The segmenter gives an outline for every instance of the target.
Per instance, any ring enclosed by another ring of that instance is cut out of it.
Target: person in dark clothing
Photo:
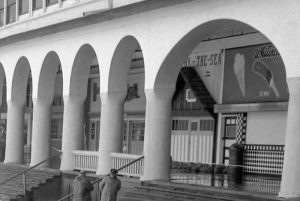
[[[86,171],[81,171],[79,176],[78,176],[74,179],[73,188],[74,188],[73,195],[73,201],[92,201],[91,194],[91,192],[94,188],[90,181],[86,176]]]
[[[117,199],[117,194],[121,188],[121,182],[117,177],[117,173],[119,172],[115,169],[111,169],[111,172],[109,176],[104,177],[100,184],[99,185],[101,193],[101,201],[116,201]]]

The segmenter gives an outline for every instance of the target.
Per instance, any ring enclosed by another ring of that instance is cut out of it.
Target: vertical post
[[[26,173],[27,172],[23,173],[23,188],[25,201],[27,201],[26,188]]]
[[[99,154],[99,158],[97,174],[104,175],[109,171],[112,165],[112,159],[109,153],[116,152],[122,152],[122,140],[123,132],[124,106],[124,102],[126,95],[126,91],[121,91],[117,92],[111,92],[101,93],[101,104],[102,102],[101,111],[101,120],[100,131]]]
[[[157,88],[153,89],[149,89],[145,90],[145,93],[147,101],[146,109],[145,126],[144,154],[145,155],[144,164],[144,172],[142,180],[170,180],[170,161],[171,139],[171,109],[172,99],[174,92],[174,88],[164,87]]]
[[[47,2],[47,0],[42,0],[43,2],[42,7],[44,14],[46,12]]]
[[[19,8],[20,2],[19,1],[21,0],[16,0],[16,11],[15,15],[16,21],[19,21]]]
[[[31,161],[30,165],[32,166],[50,157],[51,155],[51,149],[50,151],[51,143],[51,103],[52,103],[51,99],[45,98],[34,98],[33,101],[33,124],[31,157]],[[47,162],[41,165],[44,167],[48,167],[50,165],[50,161]]]
[[[285,138],[285,147],[283,169],[281,183],[279,195],[281,197],[289,198],[293,198],[300,197],[299,187],[300,183],[300,173],[299,175],[300,159],[299,155],[300,153],[300,137],[299,133],[300,127],[300,116],[299,112],[300,108],[300,77],[294,77],[292,78],[288,78],[287,81],[290,95],[289,97],[289,101],[287,119],[286,133]]]
[[[63,120],[64,118],[63,129],[62,149],[63,153],[62,158],[60,170],[68,170],[73,169],[74,164],[73,163],[73,156],[72,151],[74,150],[78,150],[82,149],[83,145],[83,134],[82,136],[83,131],[84,119],[83,121],[84,111],[84,105],[85,97],[81,96],[76,97],[74,96],[65,96],[64,99],[64,114]]]
[[[3,16],[4,14],[3,19],[3,25],[6,25],[7,23],[7,0],[4,0],[4,12]]]
[[[29,0],[28,5],[29,3],[28,7],[29,5],[29,16],[31,17],[33,14],[33,0]]]

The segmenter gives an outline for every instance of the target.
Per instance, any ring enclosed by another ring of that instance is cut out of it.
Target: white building
[[[282,175],[280,197],[299,197],[300,174],[299,169],[300,138],[297,132],[300,128],[299,101],[300,94],[299,39],[300,4],[297,0],[283,1],[234,0],[226,1],[214,0],[210,1],[144,0],[46,0],[5,0],[0,3],[0,77],[2,102],[1,117],[7,124],[5,163],[23,163],[25,152],[31,153],[30,166],[50,157],[52,146],[61,147],[63,152],[60,169],[65,170],[73,169],[73,152],[77,150],[97,150],[96,154],[99,159],[97,174],[106,174],[112,166],[111,152],[126,152],[145,155],[142,180],[168,180],[170,176],[170,153],[174,160],[226,164],[229,146],[236,141],[244,143],[249,151],[267,150],[271,159],[276,157],[274,172]],[[263,159],[254,163],[267,163]],[[184,65],[194,67],[183,69]],[[32,108],[29,98],[32,97]]]

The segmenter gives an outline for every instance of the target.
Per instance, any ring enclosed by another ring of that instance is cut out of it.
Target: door
[[[207,163],[211,163],[212,161],[213,138],[214,128],[214,120],[210,118],[196,118],[191,117],[187,118],[174,118],[172,121],[171,147],[171,154],[173,161],[187,162],[191,162],[200,163],[198,162]]]
[[[185,162],[189,162],[189,146],[190,142],[189,129],[189,120],[185,118],[174,118],[172,121],[171,141],[171,152],[172,160],[175,161]]]
[[[236,134],[237,120],[237,116],[227,116],[229,117],[225,117],[224,124],[224,134],[223,138],[224,142],[223,155],[223,163],[227,165],[229,164],[229,149],[232,144],[236,143]]]
[[[134,119],[132,120],[124,120],[124,127],[123,132],[124,130],[123,137],[123,153],[137,154],[139,155],[143,154],[144,140],[145,121],[142,119]]]
[[[199,118],[197,119],[191,119],[190,121],[189,134],[190,135],[189,140],[190,140],[189,145],[190,154],[189,158],[189,162],[202,163],[212,163],[213,144],[214,124],[214,120],[209,118]]]
[[[88,144],[88,150],[93,151],[98,151],[98,149],[99,143],[98,145],[99,139],[100,123],[100,121],[98,120],[90,119],[89,125],[89,129]]]

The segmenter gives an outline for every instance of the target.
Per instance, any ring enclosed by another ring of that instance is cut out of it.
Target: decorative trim
[[[269,102],[267,103],[259,103],[239,104],[222,104],[224,105],[218,104],[214,105],[214,112],[217,113],[228,113],[247,112],[267,111],[287,111],[288,109],[288,102]]]
[[[246,134],[247,118],[247,113],[241,113],[237,115],[236,124],[236,139],[237,143],[241,144],[245,144],[246,140]]]

